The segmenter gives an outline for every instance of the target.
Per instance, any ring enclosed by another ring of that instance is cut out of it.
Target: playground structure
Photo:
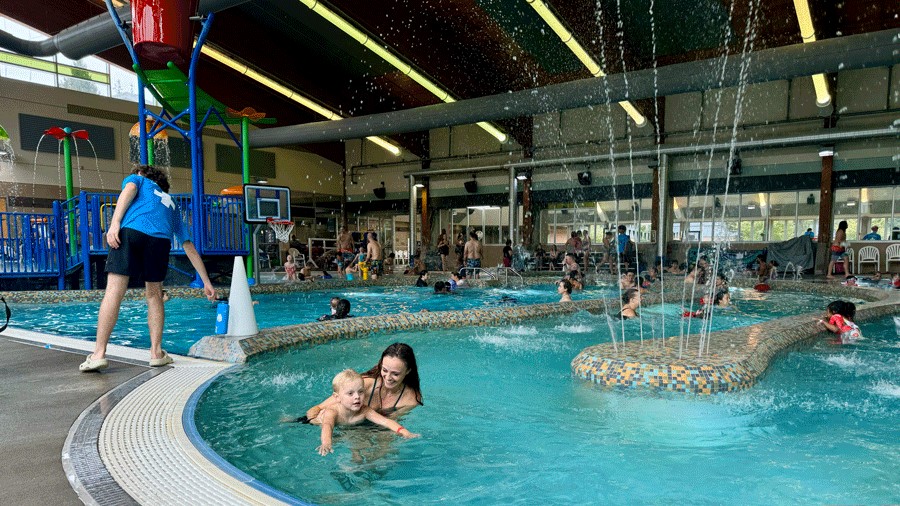
[[[253,186],[241,196],[205,194],[202,131],[214,119],[242,151],[243,184],[250,183],[249,124],[273,124],[276,120],[248,107],[238,110],[226,106],[196,87],[196,66],[215,14],[196,16],[199,1],[137,0],[132,2],[131,38],[111,0],[106,0],[107,9],[132,59],[138,82],[138,114],[137,133],[140,164],[151,164],[155,161],[154,140],[166,135],[167,128],[176,131],[190,142],[192,181],[190,194],[172,194],[191,230],[194,246],[204,256],[225,256],[246,255],[246,274],[253,279],[256,247],[256,231],[270,219],[290,220],[290,192],[276,193],[279,204],[279,214],[267,214],[259,196],[265,194],[265,187]],[[117,194],[82,192],[75,194],[72,181],[70,143],[75,139],[87,139],[87,132],[57,127],[46,131],[63,143],[66,172],[66,201],[54,201],[52,213],[0,213],[0,278],[57,278],[58,289],[65,289],[67,281],[80,271],[84,290],[93,288],[92,258],[108,254],[105,232],[114,210]],[[159,113],[146,107],[145,95],[148,91],[163,106]],[[181,245],[173,238],[172,255],[184,254]],[[193,45],[193,21],[200,24],[199,36]],[[255,212],[253,221],[247,217],[248,201]],[[0,127],[0,137],[8,141],[9,135]],[[240,139],[231,129],[240,124]]]

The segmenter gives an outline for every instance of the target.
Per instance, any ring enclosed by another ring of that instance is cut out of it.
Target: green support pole
[[[155,162],[154,145],[154,139],[151,137],[147,139],[147,155],[148,165],[153,166]]]
[[[250,174],[249,169],[250,161],[249,130],[250,118],[243,115],[241,123],[241,139],[243,180],[244,185],[250,183]],[[246,259],[246,269],[248,278],[253,278],[256,253],[251,246],[253,241],[251,237],[253,230],[249,224],[245,224],[247,231],[245,235],[245,247],[248,251],[248,255]]]
[[[72,200],[74,196],[72,167],[71,154],[71,129],[67,127],[63,129],[67,135],[62,139],[63,145],[63,151],[66,181],[66,195],[68,203],[66,207],[66,211],[68,216],[68,231],[70,251],[71,256],[77,255],[77,243],[75,239],[76,224],[75,220],[74,207]]]

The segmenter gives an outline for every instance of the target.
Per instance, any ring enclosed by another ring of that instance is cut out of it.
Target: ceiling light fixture
[[[299,0],[299,2],[307,7],[374,53],[387,63],[391,65],[427,90],[440,100],[446,103],[451,103],[456,101],[450,93],[415,69],[400,56],[396,54],[362,31],[340,15],[327,7],[320,0]],[[506,142],[508,136],[490,123],[478,121],[477,125],[501,142]]]
[[[339,114],[309,98],[293,90],[230,56],[218,49],[207,43],[201,49],[203,54],[244,75],[249,78],[286,97],[329,120],[337,121],[344,118]],[[371,136],[366,138],[396,156],[400,155],[400,149],[385,139],[380,137]]]
[[[811,17],[809,6],[807,0],[793,0],[803,43],[816,42],[815,31]],[[812,77],[816,95],[816,101],[818,106],[823,108],[831,105],[832,98],[829,92],[826,78],[824,74],[815,74]]]
[[[819,155],[821,157],[829,157],[834,156],[834,146],[832,145],[824,145],[820,148]]]
[[[606,77],[605,73],[596,62],[586,51],[574,37],[572,33],[566,28],[562,22],[553,12],[548,5],[541,0],[527,0],[530,5],[569,49],[581,62],[594,77]],[[642,127],[647,124],[647,119],[628,101],[621,101],[617,103],[626,111],[637,126]]]

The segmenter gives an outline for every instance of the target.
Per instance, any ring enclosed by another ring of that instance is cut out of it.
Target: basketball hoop
[[[290,234],[294,227],[294,223],[289,220],[281,220],[270,218],[266,220],[268,225],[273,231],[276,237],[276,239],[282,243],[288,243],[290,239]]]

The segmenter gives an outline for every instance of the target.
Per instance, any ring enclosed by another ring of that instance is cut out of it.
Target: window
[[[764,192],[726,195],[678,197],[673,198],[673,238],[677,240],[696,241],[738,242],[781,242],[797,237],[811,227],[815,233],[818,228],[818,203],[820,196],[818,190],[795,192]]]
[[[72,60],[61,54],[48,57],[31,57],[0,50],[0,77],[4,77],[49,86],[54,86],[114,98],[137,102],[138,85],[135,73],[110,64],[102,59],[92,56],[85,57],[80,60]],[[49,36],[0,14],[0,29],[24,40],[42,40]],[[150,105],[161,105],[147,92],[145,101]]]
[[[607,230],[615,229],[620,224],[625,225],[629,235],[640,242],[649,242],[651,238],[651,225],[652,203],[651,199],[623,199],[616,201],[587,202],[581,205],[570,203],[555,204],[553,208],[542,211],[540,218],[540,241],[549,245],[563,245],[574,231],[587,231],[592,244],[598,244],[602,241]]]

